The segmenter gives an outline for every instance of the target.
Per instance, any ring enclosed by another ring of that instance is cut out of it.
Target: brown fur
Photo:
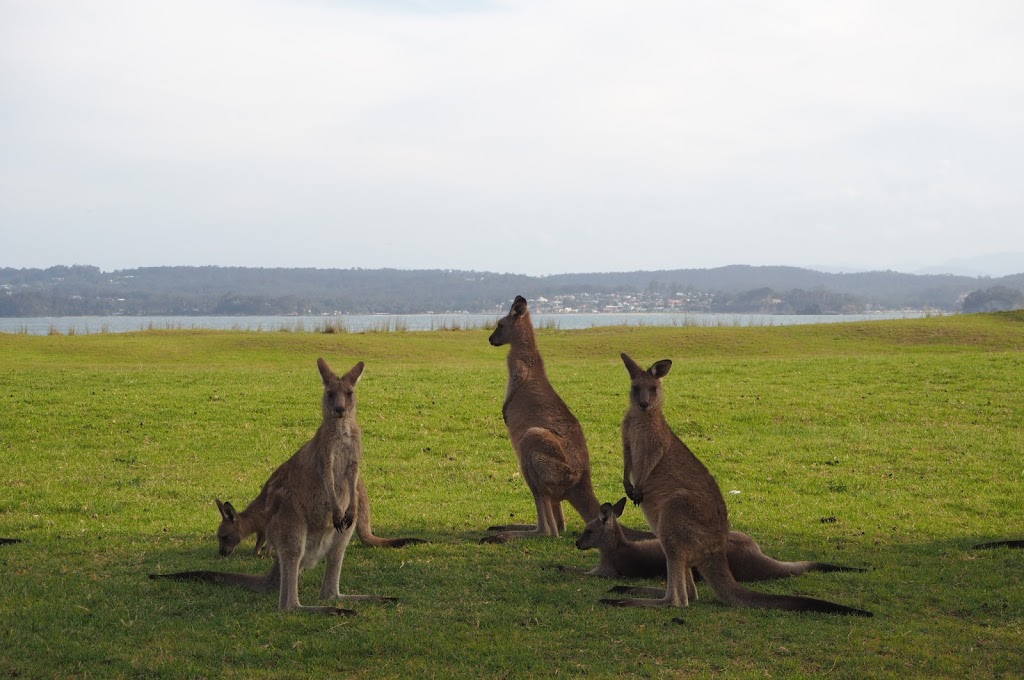
[[[642,607],[685,607],[698,596],[691,569],[697,570],[719,598],[730,605],[870,616],[868,612],[813,598],[763,594],[746,589],[737,582],[729,567],[728,557],[729,525],[725,501],[713,476],[671,429],[664,417],[662,380],[671,369],[671,360],[658,361],[646,372],[624,353],[623,360],[631,378],[630,405],[622,424],[624,471],[624,486],[627,496],[639,505],[661,544],[666,556],[667,583],[664,591],[654,591],[660,596],[653,599],[602,600],[607,604]]]
[[[656,538],[634,541],[626,536],[618,519],[622,515],[627,498],[623,498],[615,505],[604,503],[597,518],[588,523],[583,533],[575,543],[579,550],[598,548],[601,561],[587,574],[605,577],[640,577],[653,578],[666,576],[666,558],[660,543]],[[811,571],[864,571],[860,569],[810,561],[785,562],[776,560],[764,554],[756,541],[746,534],[738,531],[729,531],[727,546],[727,557],[730,570],[737,581],[744,582],[776,579],[799,575]]]
[[[507,358],[508,382],[502,413],[522,474],[534,498],[538,517],[538,525],[512,525],[489,527],[501,533],[484,538],[482,542],[502,542],[520,536],[559,536],[566,527],[561,502],[566,499],[587,522],[597,516],[600,505],[592,487],[588,447],[579,422],[549,382],[536,341],[527,302],[523,297],[517,296],[509,313],[499,321],[488,342],[494,346],[510,345]]]
[[[361,432],[356,420],[355,387],[365,366],[360,361],[344,376],[338,377],[321,358],[317,361],[323,382],[322,423],[314,436],[272,474],[266,489],[267,524],[266,538],[274,552],[274,562],[269,572],[263,576],[207,571],[198,571],[149,576],[153,578],[193,579],[240,586],[260,592],[270,592],[279,587],[279,609],[333,614],[355,614],[350,610],[325,606],[315,607],[301,605],[298,596],[298,579],[301,571],[312,567],[326,556],[327,564],[320,592],[321,599],[388,599],[354,595],[341,595],[339,591],[340,574],[345,552],[354,530],[359,464],[361,457]]]
[[[265,532],[268,520],[267,509],[267,488],[273,479],[273,475],[264,486],[259,495],[240,512],[236,511],[230,502],[226,502],[216,499],[221,518],[217,531],[220,555],[229,556],[242,541],[252,534],[256,533],[256,541],[253,554],[257,556],[271,555],[272,551],[265,544]],[[372,547],[387,547],[396,548],[408,545],[427,542],[417,538],[387,538],[376,536],[373,532],[371,524],[371,507],[367,488],[361,474],[357,483],[356,508],[356,534],[362,544]]]

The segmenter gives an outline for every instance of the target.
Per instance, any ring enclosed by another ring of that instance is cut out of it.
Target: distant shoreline
[[[398,332],[478,330],[493,326],[500,314],[428,313],[403,315],[397,314],[278,315],[181,315],[0,317],[0,333],[38,335],[66,335],[155,331],[194,330],[214,330],[260,332],[305,332],[338,333]],[[782,314],[638,312],[540,313],[532,315],[537,328],[576,330],[601,326],[731,327],[797,325],[916,318],[939,315],[934,312],[918,310],[895,310],[853,314],[788,315]]]

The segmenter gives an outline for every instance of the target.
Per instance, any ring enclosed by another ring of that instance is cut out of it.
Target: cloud
[[[960,3],[702,3],[559,0],[475,3],[278,1],[160,2],[6,2],[0,10],[0,139],[1,219],[14,232],[87,230],[93,241],[41,248],[13,232],[7,265],[32,266],[78,261],[105,265],[127,233],[143,232],[155,247],[121,250],[117,265],[176,264],[457,267],[533,273],[747,263],[821,263],[849,257],[886,264],[872,241],[935,259],[971,248],[1020,250],[1021,120],[1024,90],[1016,71],[1024,56],[1016,31],[1024,12],[1014,3],[986,3],[986,11],[963,12]],[[842,250],[820,241],[822,224],[846,234]],[[566,245],[557,254],[537,253],[545,238]],[[624,252],[622,237],[637,241],[636,256]],[[921,243],[928,233],[941,234],[944,243]],[[337,251],[311,247],[316,242],[337,242]]]

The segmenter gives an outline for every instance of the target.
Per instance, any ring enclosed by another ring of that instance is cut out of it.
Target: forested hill
[[[0,268],[0,317],[82,315],[186,315],[378,313],[400,314],[434,312],[503,313],[517,293],[529,298],[537,311],[669,311],[765,313],[851,313],[883,309],[929,309],[951,312],[1024,307],[1024,274],[995,278],[942,275],[913,275],[888,271],[836,274],[791,267],[732,266],[708,269],[533,276],[445,270],[256,268],[216,267],[155,267],[104,272],[93,266],[74,265],[37,269]]]

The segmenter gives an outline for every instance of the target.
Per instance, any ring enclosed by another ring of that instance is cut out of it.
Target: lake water
[[[410,315],[263,316],[143,316],[0,318],[0,333],[20,333],[33,335],[111,333],[165,330],[214,329],[260,332],[267,331],[319,332],[332,328],[339,331],[353,332],[448,330],[491,328],[500,316],[469,314],[416,314]],[[675,326],[680,327],[765,326],[831,323],[924,317],[926,313],[919,310],[847,315],[770,315],[748,314],[656,313],[533,314],[535,326],[567,330],[589,328],[599,326]]]

